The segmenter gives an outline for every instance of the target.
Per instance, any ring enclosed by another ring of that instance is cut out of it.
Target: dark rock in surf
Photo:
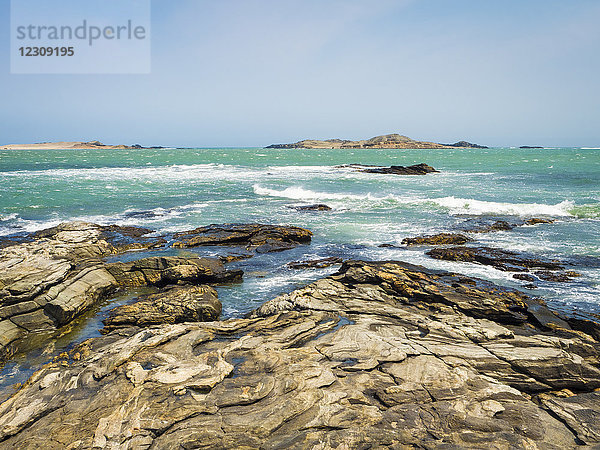
[[[524,273],[515,273],[517,274],[513,274],[512,277],[519,280],[532,282],[536,281],[536,278],[534,276]]]
[[[325,204],[313,204],[311,205],[304,205],[292,206],[288,206],[288,208],[293,209],[300,211],[330,211],[333,209],[332,208]]]
[[[572,278],[581,276],[579,273],[571,271],[563,272],[552,272],[547,270],[545,271],[538,271],[534,272],[536,276],[540,279],[545,281],[556,282],[568,282],[572,280]]]
[[[455,247],[442,247],[429,250],[426,254],[436,259],[453,261],[472,262],[492,266],[498,270],[514,272],[527,272],[531,269],[562,270],[564,267],[557,262],[521,255],[517,253],[500,249],[487,247],[470,247],[459,246]]]
[[[302,244],[310,243],[312,235],[311,231],[298,227],[261,224],[224,224],[218,225],[214,224],[204,227],[200,227],[190,231],[181,232],[174,235],[176,242],[171,245],[177,248],[183,248],[201,246],[218,246],[222,245],[233,246],[242,246],[249,250],[253,250],[259,253],[275,252],[290,249]]]
[[[368,168],[360,169],[359,171],[366,173],[384,174],[405,175],[425,175],[431,173],[435,173],[440,172],[432,167],[424,163],[414,165],[408,166],[396,166],[384,167]]]
[[[413,237],[403,239],[401,243],[409,246],[418,245],[430,245],[434,246],[439,245],[461,245],[473,240],[472,239],[462,234],[454,233],[437,233],[439,234]]]
[[[525,221],[524,224],[529,225],[546,224],[550,224],[555,222],[555,219],[543,218],[532,218]]]
[[[556,219],[544,218],[532,218],[525,220],[514,220],[510,221],[504,220],[496,220],[492,222],[485,223],[474,226],[467,226],[462,229],[463,232],[478,233],[486,233],[502,231],[509,231],[517,227],[520,227],[526,225],[549,224],[554,223]],[[469,224],[472,221],[468,221]]]
[[[288,267],[294,269],[319,268],[325,268],[333,265],[342,263],[343,259],[338,257],[326,257],[328,258],[314,259],[316,260],[299,261],[291,262],[287,264]]]
[[[506,221],[502,220],[497,220],[495,222],[464,230],[464,231],[472,233],[485,233],[501,231],[508,231],[518,226],[516,223],[510,223]]]

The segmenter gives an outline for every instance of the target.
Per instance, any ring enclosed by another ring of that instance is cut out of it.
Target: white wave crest
[[[514,203],[483,201],[474,199],[467,199],[452,197],[443,197],[445,198],[431,199],[427,201],[448,209],[451,214],[484,215],[499,215],[530,216],[541,216],[567,217],[573,215],[568,211],[574,206],[573,202],[566,200],[554,205],[534,203]]]
[[[321,200],[353,200],[362,201],[367,200],[376,202],[385,201],[392,201],[399,204],[430,205],[443,208],[453,215],[506,215],[527,217],[536,216],[568,217],[573,215],[568,211],[575,206],[573,202],[566,200],[554,205],[534,203],[512,203],[487,201],[465,198],[450,197],[434,198],[418,198],[407,196],[403,197],[390,194],[386,196],[377,196],[370,193],[362,194],[317,192],[297,186],[290,187],[280,190],[268,188],[255,184],[253,188],[256,195],[286,198],[294,200],[312,201]]]

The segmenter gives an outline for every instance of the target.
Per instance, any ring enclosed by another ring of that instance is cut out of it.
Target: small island
[[[266,147],[267,148],[285,149],[292,148],[321,149],[337,149],[386,148],[415,149],[433,149],[456,148],[488,148],[488,147],[464,141],[460,141],[453,144],[444,144],[425,141],[420,141],[414,140],[406,136],[398,134],[390,134],[373,137],[372,139],[355,141],[339,139],[317,140],[313,140],[309,139],[287,144],[273,144]]]
[[[147,148],[152,149],[165,148],[163,147],[144,147],[138,144],[130,145],[132,146],[124,145],[110,145],[104,144],[96,140],[87,142],[79,141],[44,142],[32,144],[12,144],[0,146],[0,150],[22,150],[26,149],[43,150],[77,149],[142,149]]]

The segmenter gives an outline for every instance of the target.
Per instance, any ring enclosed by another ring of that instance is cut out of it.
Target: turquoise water
[[[481,243],[563,260],[584,276],[568,284],[544,283],[530,293],[546,298],[554,307],[600,312],[600,149],[538,149],[346,150],[288,150],[253,148],[222,148],[218,149],[181,149],[0,151],[0,235],[36,230],[74,219],[106,224],[113,223],[150,227],[160,233],[184,230],[212,223],[257,221],[306,227],[314,231],[314,244],[278,254],[265,255],[235,264],[247,272],[244,283],[220,288],[225,317],[239,316],[271,297],[302,285],[335,269],[292,271],[284,266],[291,260],[335,255],[347,258],[393,259],[480,276],[510,288],[523,285],[508,273],[474,264],[437,261],[424,255],[424,249],[378,248],[381,243],[399,244],[407,236],[455,229],[470,219],[548,217],[559,219],[554,224],[522,227],[506,232],[477,235]],[[425,176],[398,176],[360,173],[337,165],[354,163],[386,165],[404,165],[426,162],[442,172]],[[321,202],[333,207],[332,212],[299,212],[287,206]],[[210,254],[212,250],[200,249],[199,253]]]

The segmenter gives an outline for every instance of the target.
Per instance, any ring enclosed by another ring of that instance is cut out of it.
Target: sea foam
[[[253,188],[256,195],[276,197],[307,201],[349,200],[391,201],[401,204],[409,204],[416,205],[423,204],[442,208],[454,215],[510,215],[527,217],[536,216],[568,217],[573,215],[570,211],[574,206],[573,201],[565,200],[553,205],[536,203],[512,203],[487,201],[468,198],[451,197],[431,198],[418,198],[410,196],[399,196],[391,194],[384,196],[378,196],[371,193],[362,194],[340,193],[333,193],[313,191],[299,186],[290,187],[280,190],[265,187],[255,184]]]

